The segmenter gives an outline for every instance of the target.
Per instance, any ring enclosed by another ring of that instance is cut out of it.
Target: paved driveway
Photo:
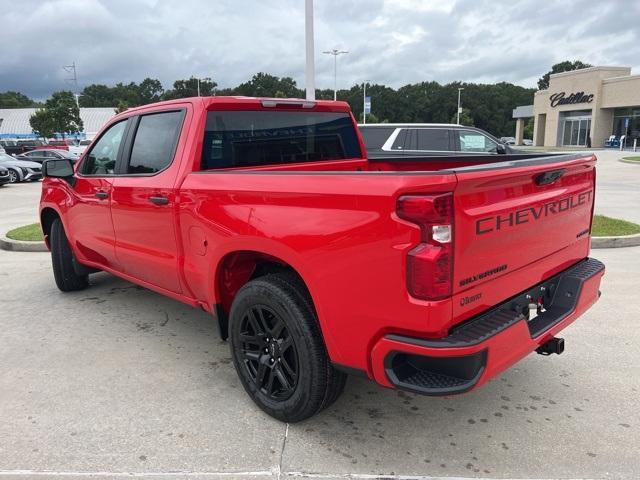
[[[105,274],[93,275],[91,289],[64,295],[53,284],[48,253],[0,252],[0,278],[3,286],[0,316],[0,478],[108,478],[138,476],[153,478],[238,478],[271,477],[356,478],[417,476],[421,478],[640,478],[640,412],[637,405],[640,388],[640,333],[637,286],[640,282],[640,247],[592,252],[608,266],[601,301],[563,334],[568,346],[564,355],[544,358],[534,354],[479,391],[453,398],[429,398],[382,389],[367,381],[351,379],[342,398],[333,407],[305,423],[287,426],[261,413],[245,395],[230,362],[228,345],[218,339],[214,322],[206,314]],[[4,213],[0,226],[34,220],[39,185],[4,186],[0,191]],[[616,210],[606,193],[618,185],[607,179],[605,159],[599,172],[598,209],[612,215]],[[639,168],[628,172],[621,183],[637,189]]]

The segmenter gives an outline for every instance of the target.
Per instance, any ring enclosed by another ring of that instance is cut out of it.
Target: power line
[[[79,108],[79,100],[80,94],[79,94],[77,74],[75,60],[71,65],[67,65],[62,67],[65,71],[71,75],[70,77],[65,79],[67,83],[71,82],[74,86],[74,95],[76,103]]]

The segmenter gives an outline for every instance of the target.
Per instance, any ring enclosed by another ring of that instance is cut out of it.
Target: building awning
[[[512,112],[512,118],[516,119],[523,118],[530,118],[534,117],[534,105],[526,105],[524,106],[519,106],[515,108]]]

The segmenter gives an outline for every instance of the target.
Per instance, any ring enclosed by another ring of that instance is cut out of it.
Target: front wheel
[[[8,174],[9,172],[9,179],[10,183],[18,183],[20,180],[20,178],[18,174],[15,170],[9,169]]]
[[[298,422],[314,415],[334,402],[345,387],[346,375],[334,369],[329,360],[310,298],[300,280],[294,275],[287,273],[277,273],[258,278],[249,282],[241,288],[233,302],[230,315],[230,345],[235,368],[245,389],[254,402],[267,413],[277,419],[288,422]]]
[[[60,219],[55,219],[52,224],[51,228],[50,239],[52,262],[53,271],[56,284],[61,291],[66,292],[85,289],[88,285],[88,275],[78,275],[74,267],[73,253],[70,246],[62,223]]]

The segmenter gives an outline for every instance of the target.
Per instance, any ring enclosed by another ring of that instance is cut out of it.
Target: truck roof
[[[407,128],[418,127],[462,127],[463,125],[452,123],[373,123],[361,124],[360,122],[359,127],[390,127],[399,128],[403,127]]]
[[[164,101],[132,108],[127,110],[128,113],[138,111],[160,108],[167,106],[188,102],[193,103],[202,102],[206,110],[213,109],[248,110],[259,110],[273,108],[292,110],[296,110],[301,109],[306,110],[332,112],[343,112],[348,113],[351,111],[348,103],[343,101],[321,100],[312,100],[288,98],[253,97],[241,96],[211,96],[207,97],[190,97]]]

